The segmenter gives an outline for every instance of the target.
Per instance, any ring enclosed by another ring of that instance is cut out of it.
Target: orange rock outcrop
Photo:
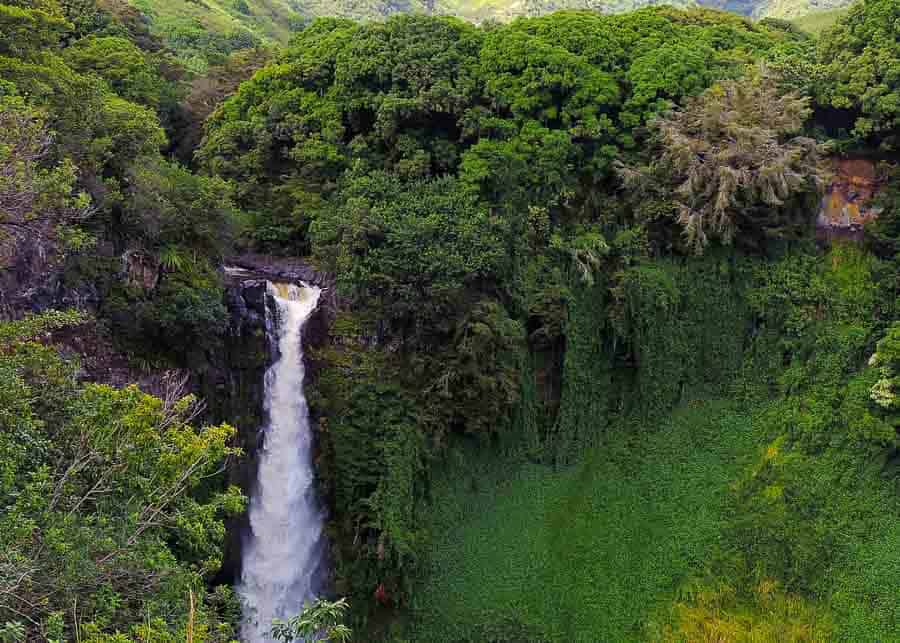
[[[879,180],[877,167],[872,161],[861,159],[836,159],[833,163],[833,173],[831,182],[824,195],[817,221],[817,227],[821,236],[861,236],[864,224],[878,217],[879,209],[872,206],[872,201],[879,188]]]

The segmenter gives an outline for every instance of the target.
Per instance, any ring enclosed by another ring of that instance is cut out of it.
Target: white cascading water
[[[324,515],[315,493],[311,452],[312,442],[307,405],[303,390],[304,372],[302,349],[302,332],[304,324],[316,307],[320,291],[315,287],[268,283],[268,292],[277,304],[277,314],[270,330],[277,341],[278,357],[265,374],[265,406],[268,418],[263,445],[258,457],[257,485],[249,507],[251,533],[243,549],[241,581],[237,589],[245,605],[242,639],[246,643],[267,643],[274,640],[268,635],[274,618],[285,620],[299,613],[305,603],[315,597],[318,570],[322,559],[320,542]]]

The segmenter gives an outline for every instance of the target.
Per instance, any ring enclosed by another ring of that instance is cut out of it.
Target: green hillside
[[[812,34],[819,34],[836,23],[842,17],[848,12],[849,7],[842,8],[823,11],[818,11],[804,15],[792,21],[802,30]]]
[[[210,64],[234,51],[251,48],[256,45],[274,42],[286,42],[289,38],[291,29],[299,27],[302,16],[292,9],[288,0],[200,0],[196,2],[188,0],[130,0],[131,4],[142,12],[148,20],[151,32],[160,37],[170,47],[179,54],[181,60],[190,70],[201,72]]]
[[[455,15],[472,20],[497,19],[506,20],[521,16],[531,16],[542,15],[565,9],[577,9],[592,10],[607,13],[620,13],[648,6],[663,4],[684,7],[699,4],[693,0],[436,0],[435,5],[435,13]]]
[[[606,13],[621,13],[647,6],[663,4],[686,7],[699,5],[750,16],[795,19],[809,15],[810,25],[807,29],[814,32],[833,22],[850,0],[390,0],[128,0],[147,17],[152,31],[179,53],[189,68],[201,71],[219,55],[265,43],[287,42],[291,34],[311,19],[318,17],[337,16],[360,20],[380,20],[399,13],[422,13],[436,15],[454,15],[475,22],[493,19],[507,21],[519,16],[538,16],[565,9],[591,10]]]
[[[292,4],[304,15],[339,15],[359,19],[384,17],[395,13],[418,12],[457,16],[476,21],[491,19],[507,20],[520,16],[531,16],[542,15],[565,9],[579,9],[615,13],[628,11],[649,5],[667,4],[675,6],[688,6],[697,5],[724,10],[745,15],[791,18],[847,6],[853,0],[298,0]]]
[[[626,12],[641,7],[662,4],[684,7],[699,4],[693,0],[197,0],[128,0],[131,4],[148,17],[152,31],[187,59],[189,66],[196,68],[203,66],[210,47],[223,53],[265,42],[287,42],[291,33],[312,18],[336,16],[359,20],[379,20],[401,13],[421,13],[435,15],[452,15],[476,22],[491,19],[507,21],[519,16],[537,16],[565,9],[580,9],[614,13]]]
[[[841,10],[852,4],[852,0],[771,0],[764,4],[758,15],[775,18],[790,19],[817,16],[812,25],[823,25],[833,24],[841,14]]]

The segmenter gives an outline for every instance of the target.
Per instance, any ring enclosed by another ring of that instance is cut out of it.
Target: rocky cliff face
[[[71,284],[67,282],[64,272],[64,261],[53,242],[48,238],[35,238],[29,243],[9,244],[0,254],[0,320],[21,318],[25,314],[39,312],[50,309],[77,308],[94,312],[99,304],[99,292],[95,285],[90,283]],[[104,246],[93,250],[97,254],[112,255],[112,248]]]
[[[0,320],[16,319],[50,310],[78,309],[95,316],[102,303],[100,279],[92,280],[67,273],[67,261],[50,237],[35,237],[28,243],[0,244],[0,316]],[[83,324],[58,330],[43,338],[78,360],[81,368],[79,375],[83,380],[120,387],[135,383],[145,392],[161,396],[175,380],[191,385],[188,373],[164,368],[139,368],[117,349],[106,325],[92,318]],[[154,288],[159,279],[160,266],[145,254],[128,251],[119,256],[111,244],[100,244],[91,250],[92,258],[110,268],[101,279],[121,282],[148,290]]]
[[[877,166],[872,160],[857,158],[855,159],[833,159],[832,164],[832,179],[825,192],[817,219],[817,233],[820,239],[847,238],[861,240],[864,234],[863,229],[866,223],[877,218],[879,211],[873,204],[873,199],[877,193],[881,184]]]

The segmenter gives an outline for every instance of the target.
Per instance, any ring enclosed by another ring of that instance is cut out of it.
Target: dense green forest
[[[145,28],[177,53],[184,66],[200,73],[232,52],[284,44],[313,19],[323,17],[342,17],[357,20],[381,20],[400,14],[446,15],[459,17],[472,21],[508,21],[518,17],[534,17],[562,10],[589,10],[606,13],[620,13],[654,5],[664,4],[685,8],[697,6],[732,11],[757,18],[802,19],[798,24],[805,25],[807,20],[813,20],[812,29],[822,20],[832,25],[835,13],[850,5],[850,0],[692,0],[100,0],[99,5],[118,14],[140,15]]]
[[[221,264],[239,251],[299,258],[334,278],[337,293],[326,341],[314,349],[309,401],[316,424],[318,485],[326,502],[334,594],[350,607],[319,606],[329,618],[344,619],[359,641],[853,641],[900,641],[900,374],[900,156],[900,0],[861,0],[815,37],[778,18],[758,20],[705,8],[647,7],[626,13],[569,11],[478,25],[447,16],[401,15],[366,23],[336,16],[251,27],[233,16],[282,11],[280,3],[244,2],[182,16],[171,2],[102,0],[0,0],[0,601],[0,640],[108,643],[236,640],[241,606],[223,571],[229,521],[246,510],[245,492],[229,483],[254,429],[245,416],[217,417],[224,393],[191,388],[232,345]],[[873,197],[864,203],[851,177],[851,207],[866,209],[865,224],[817,221],[843,159],[872,168]],[[113,354],[134,373],[164,373],[156,390],[92,381],[98,353]]]

